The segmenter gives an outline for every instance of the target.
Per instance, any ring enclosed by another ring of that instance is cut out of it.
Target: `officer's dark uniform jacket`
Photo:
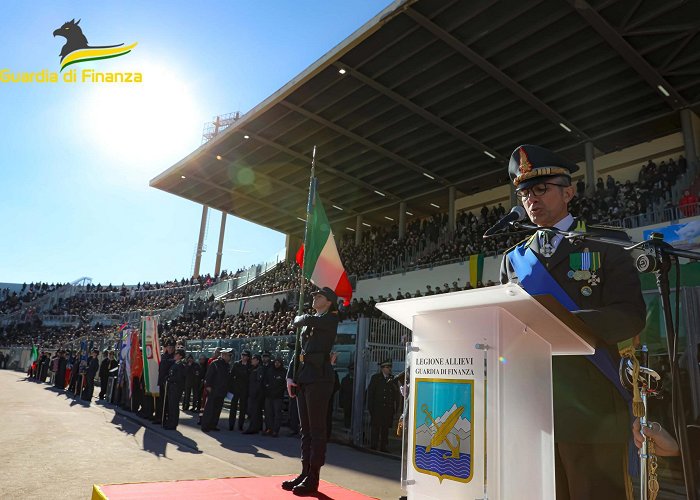
[[[233,363],[230,374],[230,392],[240,396],[247,395],[248,391],[248,386],[251,369],[251,363],[244,364],[238,361]]]
[[[99,374],[100,379],[101,378],[107,378],[109,375],[110,365],[110,361],[108,358],[104,358],[100,365]]]
[[[299,320],[295,322],[295,326],[303,326],[301,333],[302,348],[297,375],[295,382],[302,384],[317,382],[327,382],[332,384],[334,380],[334,371],[330,362],[330,353],[335,342],[339,320],[337,313],[328,312],[321,315],[303,315]],[[290,363],[287,373],[287,378],[292,378],[293,368],[294,363]]]
[[[646,307],[642,297],[639,278],[631,255],[621,247],[587,240],[574,246],[567,238],[560,241],[553,255],[548,258],[542,257],[537,234],[525,241],[555,280],[580,309],[573,313],[590,326],[597,337],[597,349],[608,349],[616,366],[620,359],[616,344],[637,335],[645,325]],[[559,442],[584,443],[611,443],[626,442],[629,436],[630,424],[627,406],[617,389],[585,356],[556,356],[552,358],[554,407],[555,440]],[[601,266],[595,273],[599,281],[589,282],[571,277],[570,255],[587,251],[599,252]],[[501,267],[501,283],[517,282],[518,278],[508,257],[512,249],[504,255]],[[625,232],[611,228],[589,226],[588,231],[604,237],[629,240]],[[574,222],[570,229],[586,230],[581,223]]]
[[[279,399],[283,398],[286,388],[286,371],[283,366],[276,368],[273,364],[265,371],[265,379],[266,397],[274,399]]]
[[[186,370],[186,378],[185,382],[188,387],[194,387],[196,388],[201,380],[201,367],[196,361],[191,364],[185,364]]]
[[[174,354],[170,354],[166,352],[164,352],[161,357],[159,368],[158,379],[158,386],[164,386],[171,366],[175,363]]]
[[[396,410],[399,399],[399,395],[398,386],[392,373],[386,378],[382,372],[373,374],[368,387],[367,398],[368,408],[372,418],[373,423],[391,426],[393,421],[393,417]]]
[[[96,358],[90,357],[87,363],[86,378],[87,376],[89,380],[93,380],[97,374],[99,369],[99,362]]]
[[[266,368],[261,364],[260,364],[251,371],[248,380],[248,387],[247,391],[249,398],[258,400],[264,397],[264,387]]]
[[[167,378],[168,386],[168,390],[181,391],[184,389],[187,377],[188,370],[184,360],[180,360],[180,361],[173,363],[169,370]]]
[[[225,397],[228,391],[228,383],[230,367],[228,363],[222,358],[218,358],[210,364],[207,372],[205,381],[206,385],[212,388],[211,396],[216,396]]]

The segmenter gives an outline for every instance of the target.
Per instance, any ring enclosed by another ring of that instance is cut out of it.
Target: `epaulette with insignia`
[[[510,252],[516,248],[519,245],[525,242],[526,242],[530,243],[534,237],[535,237],[536,233],[533,233],[533,234],[525,238],[514,245],[505,251],[504,254],[506,254]]]

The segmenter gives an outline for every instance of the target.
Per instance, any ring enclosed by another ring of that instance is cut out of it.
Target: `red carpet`
[[[137,483],[102,485],[93,485],[92,500],[135,500],[139,499],[158,500],[170,500],[174,498],[185,498],[189,500],[231,499],[242,500],[257,500],[261,499],[270,500],[300,498],[280,488],[282,481],[296,476],[274,476],[273,477],[227,478],[146,483]],[[373,498],[321,480],[318,495],[309,498],[344,500],[361,500]]]

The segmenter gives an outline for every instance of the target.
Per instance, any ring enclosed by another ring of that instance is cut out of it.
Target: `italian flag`
[[[306,249],[303,244],[296,256],[296,261],[302,268],[304,277],[308,279],[319,288],[328,287],[334,290],[336,294],[344,299],[344,304],[348,305],[352,296],[352,288],[346,272],[341,261],[334,239],[332,231],[319,196],[315,194],[313,204],[307,222],[307,234]]]

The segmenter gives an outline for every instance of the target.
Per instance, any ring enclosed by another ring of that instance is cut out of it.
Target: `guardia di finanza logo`
[[[130,53],[137,44],[136,42],[129,45],[123,43],[114,45],[94,46],[89,45],[88,41],[79,24],[81,20],[75,21],[74,19],[65,23],[53,32],[54,37],[59,36],[64,37],[66,41],[59,54],[60,58],[61,72],[67,67],[74,64],[86,62],[119,57]],[[91,70],[83,70],[83,82],[86,76],[92,76],[94,81],[95,75],[102,75]],[[107,73],[107,75],[116,75],[113,73]]]
[[[416,378],[416,396],[414,404],[414,426],[413,430],[414,460],[413,467],[420,473],[437,476],[440,482],[446,479],[465,483],[470,482],[473,476],[472,459],[474,449],[472,424],[474,420],[474,381],[458,379],[430,379]]]

